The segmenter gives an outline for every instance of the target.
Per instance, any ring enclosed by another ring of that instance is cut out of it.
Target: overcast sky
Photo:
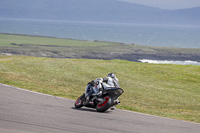
[[[122,1],[133,2],[135,3],[149,6],[156,7],[164,9],[179,9],[188,8],[200,6],[200,0],[119,0]]]

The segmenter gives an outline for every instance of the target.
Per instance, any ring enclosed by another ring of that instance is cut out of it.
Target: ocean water
[[[6,19],[0,19],[0,33],[5,33],[24,34],[33,35],[48,36],[62,38],[66,38],[95,41],[93,40],[103,41],[118,42],[128,44],[134,44],[150,46],[178,47],[189,48],[200,48],[200,27],[188,26],[167,26],[151,25],[129,24],[106,23],[84,22],[60,21],[35,20],[28,20]]]

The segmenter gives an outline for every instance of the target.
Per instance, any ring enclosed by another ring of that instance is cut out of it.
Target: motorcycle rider
[[[108,77],[102,78],[98,78],[88,83],[87,87],[86,88],[86,94],[85,92],[86,101],[89,101],[90,99],[90,97],[91,95],[96,96],[100,96],[102,93],[102,89],[107,88],[120,88],[118,79],[117,78],[115,74],[114,73],[110,73],[106,76]],[[118,98],[116,101],[116,104],[120,103],[119,102]],[[114,105],[113,108],[111,109],[114,109]]]
[[[117,79],[115,74],[113,73],[109,73],[106,78],[103,79],[103,82],[107,83],[105,85],[106,88],[110,87],[113,88],[111,87],[120,88],[118,79]]]
[[[111,87],[116,88],[120,88],[118,79],[117,79],[115,74],[113,73],[109,73],[107,77],[103,79],[103,82],[107,83],[105,85],[106,88],[113,88]],[[119,98],[117,98],[114,104],[111,108],[111,110],[114,110],[115,109],[115,105],[119,104],[121,102],[117,99]]]

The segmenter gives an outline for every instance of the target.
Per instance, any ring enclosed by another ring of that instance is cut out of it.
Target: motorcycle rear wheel
[[[108,96],[103,97],[103,101],[97,104],[96,109],[98,112],[104,112],[108,110],[112,105],[113,101],[112,102],[112,97],[108,95]]]

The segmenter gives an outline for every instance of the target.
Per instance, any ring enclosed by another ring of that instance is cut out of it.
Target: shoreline
[[[135,62],[145,63],[154,64],[172,64],[187,65],[200,65],[200,61],[183,60],[158,60],[144,59],[140,59],[136,61],[132,61]],[[11,56],[16,54],[6,53],[0,53],[0,55]],[[84,59],[100,59],[98,58],[81,58]],[[39,56],[42,57],[47,57],[45,56]],[[80,58],[75,58],[78,59],[82,59]],[[52,57],[48,57],[46,58],[50,58]],[[104,60],[108,60],[110,59],[106,59]],[[111,58],[110,60],[112,60]]]
[[[179,61],[167,60],[155,60],[141,59],[142,60],[138,60],[143,63],[158,64],[173,64],[188,65],[200,65],[200,62],[187,60],[183,61]]]
[[[200,62],[200,49],[194,48],[182,48],[164,47],[146,46],[142,45],[128,44],[112,42],[102,41],[96,41],[98,40],[91,41],[74,39],[66,38],[59,38],[55,37],[41,36],[22,34],[0,33],[0,35],[17,36],[21,37],[22,41],[24,39],[26,39],[22,37],[38,37],[42,39],[43,38],[60,39],[76,41],[92,42],[97,43],[105,43],[109,45],[97,46],[95,45],[91,47],[89,46],[81,45],[83,46],[68,46],[66,45],[65,47],[61,46],[56,43],[53,45],[49,45],[48,43],[44,45],[40,44],[21,44],[13,42],[10,42],[10,46],[6,47],[7,46],[2,46],[0,49],[0,54],[4,54],[23,55],[40,57],[61,58],[71,58],[96,59],[100,59],[111,60],[116,59],[132,61],[137,62],[141,62],[140,60],[144,59],[151,60],[158,60],[165,61],[163,60],[172,61],[186,61],[188,60],[193,61]],[[112,46],[116,44],[115,48]],[[76,51],[82,51],[81,53]]]

